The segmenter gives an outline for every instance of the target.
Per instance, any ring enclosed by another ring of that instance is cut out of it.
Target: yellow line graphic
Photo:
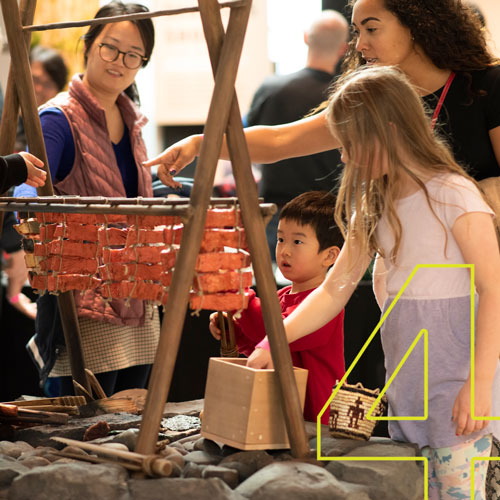
[[[374,420],[426,420],[428,416],[428,330],[422,328],[374,403],[368,412],[367,419]],[[363,346],[341,380],[337,385],[317,417],[317,459],[325,461],[408,461],[423,462],[425,478],[424,499],[428,500],[428,459],[424,457],[331,457],[321,456],[321,417],[329,408],[330,404],[370,344],[416,274],[421,269],[464,268],[470,270],[470,320],[471,342],[471,419],[476,420],[500,420],[500,416],[494,417],[475,417],[475,370],[474,366],[475,344],[475,277],[473,264],[422,264],[415,267]],[[423,336],[424,343],[424,416],[384,417],[372,417],[372,412],[395,377],[415,347]],[[473,457],[472,462],[472,472],[475,460],[500,460],[500,458],[493,458]],[[474,492],[474,474],[471,473],[471,492]]]

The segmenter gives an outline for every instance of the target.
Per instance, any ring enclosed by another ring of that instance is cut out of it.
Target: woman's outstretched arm
[[[283,159],[288,158],[308,155],[337,148],[340,144],[337,139],[332,136],[327,124],[325,111],[318,114],[292,123],[275,126],[258,126],[246,128],[245,133],[251,159],[255,163],[273,163]],[[199,153],[203,139],[203,135],[193,135],[182,140],[171,146],[156,157],[143,164],[148,167],[159,165],[158,176],[164,184],[174,187],[178,184],[173,180],[173,176],[179,173],[184,167],[192,162]],[[224,159],[230,159],[225,138],[224,140],[220,157]]]

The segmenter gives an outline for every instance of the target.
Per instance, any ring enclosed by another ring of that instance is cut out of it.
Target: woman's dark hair
[[[58,92],[62,91],[66,85],[68,80],[68,69],[61,55],[55,50],[50,48],[37,45],[30,52],[30,63],[37,62],[42,64],[44,70],[55,84],[57,87]]]
[[[478,17],[470,7],[457,0],[383,0],[384,5],[387,10],[397,17],[401,24],[409,29],[414,40],[422,49],[436,67],[462,73],[485,69],[499,63],[487,48],[485,33]],[[365,63],[361,56],[356,50],[357,39],[353,36],[343,66],[344,71],[351,71]],[[349,0],[349,4],[352,8],[358,0]]]
[[[121,15],[138,13],[149,12],[148,8],[142,5],[134,3],[123,3],[119,1],[114,1],[105,5],[99,9],[94,18],[112,17]],[[145,48],[145,60],[142,66],[146,66],[151,56],[154,47],[155,37],[154,25],[151,19],[131,20],[137,26]],[[105,24],[98,24],[90,27],[86,34],[82,37],[85,45],[84,58],[85,67],[87,62],[87,54],[95,40],[102,30]],[[125,90],[125,94],[138,104],[140,103],[137,88],[135,82]]]

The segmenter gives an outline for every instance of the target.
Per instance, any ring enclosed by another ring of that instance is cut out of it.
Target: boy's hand
[[[221,331],[218,325],[218,312],[215,312],[210,315],[209,329],[212,335],[216,340],[220,340],[221,338]],[[226,317],[226,313],[223,313],[225,316]]]
[[[26,184],[33,187],[40,187],[45,184],[47,175],[46,171],[42,169],[36,167],[43,167],[44,165],[42,161],[35,156],[27,152],[20,152],[20,154],[23,158],[27,167],[27,177]]]
[[[452,419],[456,424],[456,436],[467,435],[481,430],[487,426],[490,421],[484,420],[472,420],[471,415],[471,394],[470,379],[467,380],[459,392],[455,401],[452,413]],[[489,416],[491,412],[491,384],[482,384],[476,381],[475,388],[475,417]]]
[[[247,366],[256,369],[273,369],[274,367],[271,356],[270,351],[260,348],[256,348],[253,352],[249,357],[247,361]]]

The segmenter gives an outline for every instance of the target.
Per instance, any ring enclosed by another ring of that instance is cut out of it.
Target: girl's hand
[[[274,367],[271,356],[270,351],[260,348],[256,348],[253,352],[249,357],[247,361],[247,366],[256,369],[273,369]]]
[[[221,338],[221,331],[218,325],[218,312],[215,312],[210,315],[209,330],[212,335],[216,340],[220,340]],[[223,313],[225,317],[227,317],[227,313]]]
[[[456,424],[456,436],[467,435],[479,431],[486,427],[490,421],[484,420],[472,420],[471,416],[470,379],[467,380],[459,392],[455,401],[452,413],[452,419]],[[475,382],[475,417],[491,416],[491,393],[492,389],[491,384]]]
[[[33,187],[40,187],[45,184],[47,175],[46,171],[41,168],[36,167],[43,167],[44,163],[39,159],[35,156],[27,152],[21,152],[19,153],[23,158],[27,168],[27,177],[26,184]]]
[[[202,135],[195,135],[186,138],[176,143],[168,148],[162,153],[156,157],[143,163],[144,167],[151,167],[155,165],[159,165],[157,174],[159,178],[165,185],[176,188],[182,185],[174,180],[173,176],[178,174],[182,169],[193,161],[198,154],[202,140]]]

